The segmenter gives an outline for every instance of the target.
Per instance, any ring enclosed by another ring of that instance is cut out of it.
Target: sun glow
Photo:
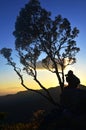
[[[0,76],[1,81],[0,84],[1,88],[0,86],[0,95],[4,95],[9,94],[17,93],[17,92],[26,90],[21,84],[21,80],[19,78],[13,70],[14,69],[10,69],[6,70],[6,73],[4,67],[3,70]],[[38,71],[38,73],[37,77],[40,82],[41,82],[43,86],[47,88],[54,87],[58,86],[59,84],[58,80],[56,76],[56,74],[54,74],[49,71],[45,69],[38,69],[37,73]],[[86,82],[84,78],[83,79],[83,75],[85,77],[83,73],[81,73],[81,71],[76,69],[76,66],[74,65],[70,65],[72,66],[68,66],[66,69],[65,67],[64,74],[67,74],[69,70],[73,70],[74,74],[80,78],[81,84],[86,85]],[[34,81],[32,77],[25,74],[23,77],[24,78],[24,82],[26,86],[32,89],[41,89],[39,85]],[[3,72],[4,70],[4,74]],[[66,81],[65,82],[66,84]]]

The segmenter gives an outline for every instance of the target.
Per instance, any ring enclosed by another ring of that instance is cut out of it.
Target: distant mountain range
[[[34,92],[28,91],[22,91],[24,92],[19,92],[15,94],[12,94],[4,96],[0,96],[0,112],[6,112],[8,116],[6,117],[8,117],[7,120],[9,122],[20,122],[24,121],[22,122],[26,121],[25,122],[29,120],[30,118],[31,117],[32,117],[34,111],[36,111],[40,109],[46,109],[47,111],[51,109],[52,109],[53,105],[48,101],[44,98],[38,94]],[[51,94],[52,92],[52,96],[57,100],[59,99],[59,96],[60,88],[58,87],[54,88],[50,88],[49,90]],[[41,91],[43,90],[38,90]]]
[[[26,91],[22,91],[24,92],[19,92],[15,94],[3,96],[0,96],[0,112],[5,112],[7,113],[7,117],[6,121],[8,121],[8,123],[19,122],[28,122],[29,120],[32,116],[34,111],[36,111],[40,109],[45,109],[47,111],[51,110],[51,109],[55,107],[48,101],[44,98],[38,94],[34,93],[36,92]],[[61,92],[60,87],[56,87],[54,88],[50,88],[49,91],[55,100],[59,102],[60,92]],[[86,89],[86,86],[81,85],[80,88],[81,89]],[[38,90],[41,91],[43,90]]]

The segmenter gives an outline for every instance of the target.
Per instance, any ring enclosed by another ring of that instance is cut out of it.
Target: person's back
[[[76,88],[80,83],[80,82],[79,78],[74,75],[73,73],[74,72],[70,70],[66,76],[66,80],[68,83],[68,87],[71,88]]]

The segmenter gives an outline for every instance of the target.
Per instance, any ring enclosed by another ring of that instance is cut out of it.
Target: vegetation
[[[53,98],[49,92],[46,88],[39,80],[37,74],[38,76],[38,63],[41,62],[42,66],[48,70],[52,73],[55,73],[60,86],[62,91],[63,91],[64,87],[64,70],[67,66],[72,64],[76,62],[76,53],[78,53],[80,49],[77,47],[75,39],[78,35],[79,31],[75,26],[72,30],[70,23],[67,18],[64,18],[60,15],[56,16],[54,20],[53,20],[51,16],[51,12],[49,12],[41,7],[40,2],[37,0],[31,0],[24,6],[26,7],[22,8],[16,20],[15,27],[13,34],[16,38],[15,43],[15,48],[18,53],[20,61],[20,62],[23,66],[23,68],[22,69],[18,67],[17,68],[16,62],[14,62],[11,55],[12,51],[12,49],[6,48],[2,48],[0,52],[7,60],[8,64],[12,66],[19,77],[21,81],[22,86],[28,90],[34,91],[38,93],[55,105],[60,105],[56,102],[55,102]],[[41,88],[46,92],[44,93],[40,93],[39,91],[31,89],[24,84],[24,80],[22,75],[21,70],[23,70],[29,75],[33,77],[33,78],[40,87]]]
[[[0,113],[0,121],[1,119],[0,126],[0,130],[37,130],[52,130],[56,129],[60,130],[71,129],[81,129],[79,128],[84,129],[86,126],[86,122],[85,124],[86,118],[86,86],[81,86],[85,88],[83,89],[78,89],[72,88],[74,89],[69,89],[65,88],[63,93],[62,94],[62,104],[65,106],[63,110],[59,109],[58,108],[57,110],[55,106],[54,109],[49,110],[49,108],[47,111],[47,105],[50,109],[52,105],[48,102],[43,98],[41,97],[43,99],[37,98],[38,99],[40,99],[40,103],[37,99],[36,101],[36,97],[34,98],[32,94],[30,98],[32,97],[35,100],[28,102],[27,103],[25,99],[23,102],[22,97],[22,95],[16,98],[12,98],[13,95],[11,95],[10,99],[12,100],[11,103],[9,102],[10,100],[5,100],[5,98],[7,99],[7,97],[3,97],[4,100],[2,102],[6,101],[5,102],[5,104],[2,104],[1,107],[3,106],[2,110],[7,111],[8,109],[6,108],[9,108],[9,113],[3,113],[5,112]],[[19,110],[24,113],[23,114],[21,117],[23,120],[17,120],[17,123],[15,120],[13,114],[12,117],[13,119],[10,123],[9,120],[10,119],[9,117],[4,120],[4,115],[8,116],[11,115],[11,109],[13,113],[15,108],[14,106],[16,106],[17,110],[15,114],[16,115],[16,119],[20,118],[19,117],[18,112],[19,114]],[[45,107],[40,107],[40,105],[44,99],[45,101]],[[34,106],[29,103],[31,102],[33,105],[35,103],[37,108],[34,111]],[[27,113],[25,112],[26,110],[29,114],[32,111],[31,117],[29,117]],[[13,99],[16,99],[15,105],[13,105],[14,103]],[[28,121],[26,118],[23,117],[27,116],[28,117]],[[32,106],[31,110],[30,111],[29,107]],[[24,106],[23,110],[22,107],[20,106]],[[36,95],[40,97],[39,95],[36,94]],[[23,97],[24,99],[26,98],[24,97]],[[21,104],[18,103],[22,102],[21,103]],[[5,105],[5,110],[4,108]],[[23,111],[20,110],[22,109]],[[0,100],[1,101],[2,98]],[[50,104],[50,106],[48,105]],[[56,89],[55,90],[56,92]],[[28,97],[27,98],[28,100]],[[9,105],[10,104],[12,105]]]
[[[37,124],[38,125],[39,124],[33,123],[15,123],[17,124],[8,125],[10,124],[0,125],[0,129],[3,130],[25,130],[23,129],[28,130],[37,130],[38,128]]]

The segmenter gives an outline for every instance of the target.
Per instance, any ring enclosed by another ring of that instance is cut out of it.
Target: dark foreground
[[[61,96],[61,100],[59,99],[58,100],[62,107],[60,108],[58,108],[52,105],[47,101],[41,97],[33,93],[29,93],[25,92],[19,93],[16,95],[11,95],[4,97],[0,97],[0,130],[66,130],[77,129],[81,129],[81,130],[86,128],[86,90],[76,89],[65,89],[62,95]],[[56,88],[50,90],[55,97],[55,98],[59,98],[57,95],[59,95],[59,93],[57,94]]]

